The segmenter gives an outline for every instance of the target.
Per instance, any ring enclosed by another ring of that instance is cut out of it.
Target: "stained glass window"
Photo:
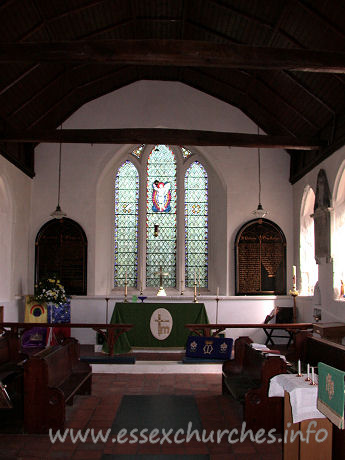
[[[138,213],[139,179],[137,168],[129,161],[125,161],[119,169],[115,181],[115,247],[114,282],[114,286],[123,286],[125,282],[126,274],[128,286],[137,286],[137,267],[138,259],[137,255]]]
[[[146,238],[147,242],[146,255],[146,286],[159,286],[159,276],[157,273],[161,267],[169,275],[164,278],[164,287],[176,287],[176,198],[176,162],[174,154],[168,146],[164,145],[157,145],[150,153],[147,164],[147,195]]]
[[[185,176],[185,283],[186,287],[193,287],[196,278],[197,285],[201,287],[208,287],[208,180],[206,171],[200,162],[196,161],[187,170]]]
[[[143,150],[145,146],[145,144],[143,144],[141,145],[132,151],[132,154],[138,158],[140,158]]]

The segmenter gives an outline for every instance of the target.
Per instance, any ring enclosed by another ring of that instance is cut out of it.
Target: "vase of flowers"
[[[41,280],[35,287],[35,291],[34,300],[41,302],[45,302],[47,305],[47,310],[48,322],[70,322],[70,300],[66,293],[64,288],[59,279],[55,277],[51,277]]]

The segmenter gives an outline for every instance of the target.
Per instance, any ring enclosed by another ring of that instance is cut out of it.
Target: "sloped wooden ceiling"
[[[290,181],[294,182],[345,143],[345,2],[340,0],[59,0],[4,0],[0,5],[1,36],[0,41],[0,152],[29,175],[34,176],[34,147],[38,142],[58,140],[58,126],[84,103],[135,81],[145,79],[180,81],[241,109],[268,135],[264,137],[238,137],[234,132],[223,138],[215,133],[172,133],[182,144],[185,136],[199,145],[237,145],[277,145],[287,149],[291,156]],[[115,142],[120,138],[125,141],[142,143],[157,136],[153,131],[115,131],[102,134]],[[59,133],[73,137],[72,142],[83,142],[101,133]]]

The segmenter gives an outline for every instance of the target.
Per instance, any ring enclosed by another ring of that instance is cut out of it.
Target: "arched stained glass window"
[[[138,254],[137,247],[138,225],[138,209],[139,179],[138,172],[135,166],[129,161],[125,161],[119,169],[115,181],[115,245],[114,282],[114,286],[124,286],[126,275],[128,286],[137,286],[137,272]]]
[[[185,283],[186,287],[193,287],[195,280],[200,287],[208,287],[208,180],[206,171],[200,162],[196,161],[187,170],[185,176]]]
[[[300,270],[301,274],[300,291],[301,295],[314,295],[314,287],[318,278],[318,268],[315,259],[314,234],[314,221],[312,217],[315,200],[315,195],[312,189],[308,185],[304,192],[301,210],[300,225]]]
[[[176,162],[174,154],[168,146],[164,145],[158,145],[154,147],[149,156],[147,164],[147,195],[146,236],[146,286],[159,286],[159,276],[156,274],[161,266],[164,273],[168,273],[164,280],[164,286],[171,287],[176,287],[176,171]]]

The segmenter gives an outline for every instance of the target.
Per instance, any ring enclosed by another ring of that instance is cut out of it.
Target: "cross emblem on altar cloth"
[[[170,329],[169,325],[170,321],[169,319],[165,319],[165,320],[161,318],[161,314],[158,314],[158,319],[157,319],[154,321],[158,323],[158,334],[159,336],[163,334],[168,334],[170,333]],[[168,325],[167,326],[163,326],[162,323],[168,323]]]

